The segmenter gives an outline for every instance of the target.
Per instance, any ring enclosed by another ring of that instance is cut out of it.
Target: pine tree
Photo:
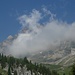
[[[6,67],[6,58],[5,55],[4,57],[2,53],[1,59],[1,63],[2,69]]]
[[[17,75],[17,71],[15,69],[14,74],[15,75]]]
[[[0,64],[1,62],[1,52],[0,54]]]
[[[53,70],[52,73],[52,75],[60,75],[56,72],[58,71]]]
[[[10,65],[9,63],[8,71],[8,75],[11,75]]]
[[[72,75],[75,75],[75,63],[72,68]]]
[[[65,73],[62,74],[65,75]]]
[[[0,75],[2,75],[1,72]]]

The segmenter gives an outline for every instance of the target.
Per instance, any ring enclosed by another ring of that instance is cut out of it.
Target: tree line
[[[17,67],[18,69],[19,65],[22,69],[26,64],[27,71],[31,71],[31,75],[33,75],[34,72],[36,74],[34,75],[38,75],[38,73],[42,74],[43,75],[60,75],[54,70],[52,71],[48,68],[42,64],[32,63],[32,61],[27,59],[27,57],[21,58],[15,58],[12,56],[7,56],[0,53],[0,62],[2,69],[5,68],[8,64],[8,75],[11,75],[11,71],[15,73],[13,74],[16,75],[17,75],[17,71],[16,70],[14,71],[14,69],[14,67]]]

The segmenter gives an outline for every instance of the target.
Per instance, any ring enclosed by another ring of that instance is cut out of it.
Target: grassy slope
[[[55,70],[60,74],[58,75],[63,75],[65,72],[65,75],[69,75],[71,71],[71,67],[72,69],[71,65],[70,67],[63,67],[59,65],[55,65],[45,64],[46,67],[50,68],[50,70]]]
[[[58,71],[59,75],[63,75],[65,72],[65,75],[69,75],[71,72],[71,67],[64,67],[64,69],[59,69]]]

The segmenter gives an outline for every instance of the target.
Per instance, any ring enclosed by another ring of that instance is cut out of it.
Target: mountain
[[[75,60],[75,42],[73,41],[64,41],[66,42],[62,42],[59,44],[61,45],[55,48],[57,49],[53,50],[48,50],[41,52],[37,53],[39,54],[34,55],[31,57],[29,58],[31,59],[35,62],[38,62],[39,64],[39,62],[47,64],[53,64],[60,65],[64,65],[64,66],[73,64]]]
[[[14,36],[14,37],[10,35],[7,37],[7,39],[0,43],[0,53],[6,54],[7,50],[8,50],[8,46],[10,46],[12,44],[13,40],[17,38],[17,35]]]
[[[58,46],[53,49],[42,51],[35,53],[29,55],[28,58],[32,60],[34,62],[39,62],[37,63],[41,62],[39,63],[44,63],[47,64],[45,63],[50,64],[54,64],[58,65],[56,64],[61,65],[69,65],[73,64],[73,63],[75,60],[75,41],[66,40],[68,41],[64,40],[66,41],[61,41],[59,46]],[[4,41],[0,43],[0,53],[7,54],[8,50],[8,45],[9,47],[12,43],[17,37],[17,35],[14,36],[14,37],[10,35],[11,36],[7,36],[9,37]],[[25,33],[26,33],[26,30],[28,33],[27,29],[25,29],[20,32]]]

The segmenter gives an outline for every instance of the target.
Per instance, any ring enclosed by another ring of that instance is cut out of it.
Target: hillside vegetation
[[[75,74],[75,65],[67,66],[59,65],[45,64],[37,63],[39,64],[35,63],[32,63],[30,59],[30,62],[26,57],[22,58],[15,58],[11,56],[6,56],[2,54],[0,54],[0,75],[75,75],[74,72]]]

